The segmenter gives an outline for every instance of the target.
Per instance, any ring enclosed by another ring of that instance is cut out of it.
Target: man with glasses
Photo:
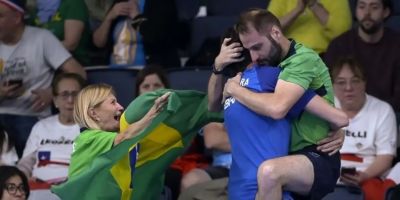
[[[24,18],[25,13],[23,0],[0,0],[0,128],[7,132],[10,140],[14,142],[19,159],[22,156],[26,141],[33,126],[37,121],[39,117],[45,117],[51,114],[51,106],[52,97],[50,85],[56,70],[80,74],[81,76],[86,77],[86,74],[83,68],[71,55],[64,47],[60,41],[50,32],[46,30],[24,25]]]
[[[400,114],[400,57],[397,51],[400,47],[400,33],[388,27],[385,27],[385,22],[393,12],[392,0],[356,0],[355,16],[358,22],[355,28],[344,33],[331,42],[324,56],[324,60],[327,64],[329,68],[341,57],[350,55],[356,59],[361,65],[365,72],[368,83],[365,90],[372,95],[391,104],[395,111]]]

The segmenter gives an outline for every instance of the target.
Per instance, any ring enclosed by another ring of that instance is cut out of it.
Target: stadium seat
[[[194,68],[188,67],[186,68],[181,68],[171,69],[167,71],[169,81],[172,89],[187,90],[196,90],[204,92],[207,92],[208,80],[211,74],[211,68],[204,68],[206,67],[200,68]]]
[[[200,0],[175,0],[178,13],[178,17],[180,21],[185,21],[192,20],[197,14],[201,4]]]
[[[236,22],[237,18],[236,16],[211,16],[213,17],[208,16],[210,17],[205,17],[195,18],[192,22],[191,29],[190,54],[193,55],[197,53],[205,40],[209,38],[220,38],[227,28],[231,26]]]
[[[393,15],[389,17],[386,22],[386,26],[398,31],[400,31],[400,15]]]
[[[395,186],[391,188],[390,188],[386,191],[385,198],[385,200],[399,200],[400,198],[400,184]]]
[[[134,99],[136,75],[137,75],[138,69],[132,68],[112,68],[105,66],[101,66],[99,67],[86,67],[85,69],[87,73],[88,81],[89,84],[98,83],[105,83],[113,86],[119,103],[126,108],[130,102]]]
[[[395,15],[400,15],[400,1],[398,0],[392,0],[393,8],[392,14]]]

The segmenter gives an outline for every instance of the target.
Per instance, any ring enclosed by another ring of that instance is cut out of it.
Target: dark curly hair
[[[11,177],[18,176],[21,178],[22,182],[25,192],[26,199],[28,199],[30,192],[28,181],[28,180],[24,173],[21,171],[16,167],[12,166],[8,166],[4,165],[5,166],[0,166],[0,200],[3,196],[3,193],[6,186],[6,183]]]

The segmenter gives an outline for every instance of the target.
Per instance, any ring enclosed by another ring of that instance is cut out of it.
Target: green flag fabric
[[[155,117],[150,125],[138,135],[117,145],[107,152],[95,158],[88,169],[73,177],[69,177],[68,181],[58,186],[52,187],[52,191],[62,199],[70,200],[83,199],[81,200],[106,199],[114,199],[159,200],[163,185],[163,175],[168,166],[178,157],[191,142],[198,130],[206,124],[213,121],[222,121],[222,117],[221,113],[216,113],[208,112],[207,107],[207,96],[203,93],[195,91],[179,91],[163,89],[141,95],[132,102],[127,108],[121,118],[121,132],[126,129],[128,125],[140,119],[144,116],[154,103],[155,99],[167,92],[172,91],[167,104],[159,115]],[[130,180],[131,172],[129,165],[128,154],[129,150],[139,142],[140,148],[136,165],[132,179],[132,193],[130,194],[124,191],[130,191],[130,184],[126,184],[127,180]]]

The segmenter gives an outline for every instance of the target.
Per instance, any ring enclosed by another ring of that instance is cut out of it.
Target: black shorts
[[[210,179],[215,179],[227,177],[229,176],[229,169],[225,167],[219,166],[208,166],[208,167],[204,169],[209,175],[212,178]]]
[[[316,145],[312,145],[290,154],[294,155],[304,155],[310,160],[313,165],[314,171],[314,181],[310,192],[307,196],[303,196],[292,193],[295,200],[299,199],[316,200],[322,199],[326,195],[334,191],[337,181],[340,175],[340,165],[341,167],[340,158],[340,153],[338,152],[331,156],[325,153],[318,151]]]

